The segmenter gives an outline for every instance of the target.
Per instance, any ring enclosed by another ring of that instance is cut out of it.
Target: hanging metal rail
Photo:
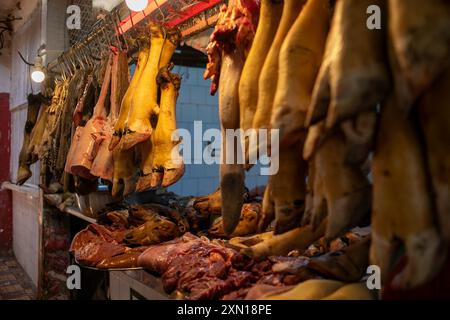
[[[141,12],[131,12],[126,6],[124,2],[119,5],[92,26],[91,30],[83,40],[76,43],[67,51],[61,54],[59,58],[49,64],[47,70],[54,70],[57,66],[61,70],[64,66],[71,65],[73,61],[80,57],[85,57],[98,60],[102,54],[112,47],[125,47],[129,46],[132,31],[137,29],[150,19],[167,27],[178,27],[180,30],[184,39],[188,38],[214,25],[217,20],[220,6],[227,0],[150,0],[149,4],[145,10]]]

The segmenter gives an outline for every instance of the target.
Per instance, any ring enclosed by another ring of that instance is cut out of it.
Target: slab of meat
[[[323,62],[314,87],[313,97],[308,109],[306,125],[316,124],[310,127],[304,149],[304,158],[308,160],[324,141],[330,129],[340,125],[344,133],[346,148],[345,163],[361,165],[366,159],[373,146],[376,119],[375,110],[376,105],[384,100],[391,84],[386,51],[384,28],[371,30],[366,25],[367,21],[365,12],[370,5],[377,5],[384,12],[386,0],[380,0],[373,2],[369,0],[360,1],[349,0],[337,2],[331,28],[328,37]]]
[[[162,274],[168,269],[171,262],[174,257],[178,254],[180,254],[186,251],[193,245],[195,241],[201,241],[197,237],[189,233],[187,233],[181,237],[171,241],[165,242],[164,244],[153,246],[148,249],[139,257],[138,261],[138,265],[145,268],[158,273]]]
[[[269,129],[272,113],[274,99],[277,88],[279,66],[279,56],[282,44],[284,43],[287,35],[292,26],[297,19],[306,1],[304,0],[285,0],[283,3],[283,9],[281,19],[276,34],[266,58],[259,79],[259,87],[257,105],[252,125],[252,129]],[[249,159],[257,159],[257,157],[267,153],[267,141],[258,141],[257,148],[253,148],[249,150]]]
[[[97,268],[104,269],[132,268],[137,267],[137,262],[138,258],[141,254],[141,252],[133,252],[129,253],[125,252],[125,253],[106,258],[96,265]]]
[[[59,121],[57,135],[53,142],[53,148],[57,150],[56,159],[54,165],[55,180],[61,183],[64,187],[64,191],[68,191],[68,177],[64,176],[64,169],[67,157],[70,148],[70,144],[72,133],[72,125],[73,121],[72,116],[79,98],[82,95],[84,86],[87,81],[87,77],[84,71],[78,70],[72,78],[69,83],[67,96],[65,100]]]
[[[393,44],[393,49],[398,60],[399,68],[395,74],[396,80],[396,88],[398,97],[402,100],[401,110],[406,114],[411,110],[416,99],[426,92],[450,63],[450,2],[442,0],[430,0],[426,1],[416,0],[388,0],[389,12],[389,34]]]
[[[243,256],[239,255],[236,251],[214,244],[204,239],[198,238],[188,233],[176,240],[149,248],[138,258],[138,265],[158,273],[162,275],[164,289],[169,293],[176,289],[184,291],[187,295],[187,299],[213,299],[246,286],[252,281],[252,274],[248,271],[241,269],[246,262]]]
[[[145,66],[142,72],[139,82],[136,86],[131,102],[131,106],[128,117],[126,121],[126,133],[122,136],[119,147],[123,150],[128,150],[140,143],[146,141],[152,134],[153,130],[152,121],[159,113],[157,76],[160,68],[168,64],[179,41],[179,32],[175,30],[167,30],[154,23],[150,23],[149,27],[151,35],[150,52]]]
[[[35,163],[39,158],[39,151],[42,141],[47,122],[51,100],[41,105],[41,109],[36,124],[33,129],[31,134],[31,138],[28,149],[27,153],[29,154],[31,159],[31,163]]]
[[[86,264],[86,265],[95,266],[100,262],[104,260],[124,253],[125,251],[125,247],[121,245],[107,242],[100,243],[89,243],[79,250],[75,252],[75,257],[78,262]]]
[[[271,121],[271,128],[280,130],[280,145],[291,145],[299,140],[305,140],[302,133],[307,110],[310,103],[315,80],[321,65],[330,23],[331,8],[329,2],[325,0],[307,1],[288,33],[280,49],[277,87],[273,102],[273,107]]]
[[[239,97],[237,84],[240,80],[247,52],[253,40],[259,5],[256,1],[232,0],[228,5],[221,8],[220,16],[207,48],[209,61],[204,77],[212,79],[211,94],[215,93],[220,85],[219,96],[219,109],[222,132],[222,144],[220,174],[221,182],[222,214],[225,234],[231,234],[238,224],[243,201],[242,196],[243,195],[245,174],[243,165],[239,163],[239,159],[243,159],[244,155],[242,151],[240,139],[227,139],[226,129],[237,130],[240,125]]]
[[[89,243],[93,243],[110,242],[112,243],[117,242],[115,238],[113,233],[103,226],[95,224],[91,224],[85,229],[81,231],[76,235],[72,241],[70,249],[71,253],[79,250]]]
[[[256,260],[262,260],[273,255],[286,255],[291,251],[296,249],[303,250],[309,247],[313,243],[324,235],[327,221],[325,219],[315,230],[310,224],[304,227],[296,228],[282,234],[274,236],[243,250],[244,253]]]
[[[151,48],[150,55],[154,55],[156,50],[162,50],[158,55],[159,58],[147,63],[144,76],[148,79],[151,79],[151,85],[156,87],[156,91],[151,90],[145,93],[149,95],[145,100],[155,100],[155,104],[151,113],[151,130],[153,131],[151,138],[141,144],[138,148],[140,154],[141,162],[140,166],[141,172],[141,176],[138,182],[136,190],[140,191],[161,186],[167,186],[176,182],[184,173],[184,164],[179,154],[174,152],[178,141],[173,141],[172,133],[176,128],[176,104],[181,80],[180,76],[170,73],[172,66],[170,62],[177,46],[179,45],[181,37],[179,30],[175,29],[164,29],[165,38],[161,47],[159,47],[160,40],[157,35],[152,41],[155,45]],[[144,98],[142,91],[138,88],[136,95],[137,101]],[[158,96],[159,92],[159,105],[157,104]]]
[[[140,226],[130,230],[126,233],[125,238],[126,243],[136,245],[152,245],[167,241],[172,239],[179,235],[177,225],[165,217],[155,214],[144,223]]]
[[[24,184],[32,175],[30,168],[31,160],[31,155],[28,151],[31,138],[31,134],[33,129],[36,124],[41,106],[41,104],[45,102],[45,98],[41,94],[35,95],[28,95],[28,103],[27,118],[24,129],[24,138],[22,148],[19,157],[19,164],[17,176],[17,184],[20,185]]]
[[[330,128],[344,120],[353,117],[359,113],[365,111],[373,110],[377,104],[383,101],[389,90],[390,82],[385,45],[385,28],[371,30],[367,26],[367,8],[371,5],[377,5],[382,11],[385,7],[385,0],[347,0],[337,1],[330,32],[327,42],[324,58],[314,89],[313,97],[306,121],[308,126],[326,118],[326,127]]]
[[[256,29],[255,37],[246,60],[239,83],[240,128],[245,131],[252,128],[252,124],[258,101],[259,83],[258,81],[268,52],[275,37],[280,22],[283,9],[283,1],[260,0],[260,11],[258,25]],[[248,147],[248,141],[246,141],[246,151]]]
[[[172,65],[161,68],[158,74],[157,80],[161,93],[160,106],[157,125],[155,130],[151,138],[151,160],[153,169],[149,180],[145,177],[141,178],[138,183],[137,190],[140,191],[150,188],[160,187],[167,187],[177,182],[183,175],[185,171],[184,161],[176,149],[180,141],[174,141],[174,133],[176,129],[176,104],[181,82],[181,76],[171,73],[170,70],[174,66]],[[142,172],[149,171],[146,168]]]
[[[370,237],[360,242],[339,251],[334,251],[318,257],[311,258],[307,267],[317,272],[328,279],[333,279],[348,282],[357,282],[365,275],[369,264]]]
[[[371,204],[371,187],[369,181],[358,165],[349,165],[345,163],[345,148],[344,137],[341,131],[335,131],[332,136],[328,137],[321,148],[317,152],[313,160],[315,167],[315,175],[314,179],[315,187],[313,193],[315,204],[313,209],[311,221],[314,227],[318,225],[326,216],[328,219],[326,234],[326,238],[331,240],[343,234],[363,222],[363,220],[369,216]]]
[[[121,51],[114,55],[112,60],[111,79],[110,107],[110,111],[101,132],[102,140],[100,144],[99,149],[91,168],[90,174],[108,181],[113,182],[113,174],[114,168],[113,151],[108,150],[114,131],[114,125],[119,115],[120,104],[122,100],[129,83],[129,78],[127,56],[126,52]]]
[[[434,192],[434,199],[439,220],[441,232],[445,239],[450,243],[450,150],[449,146],[450,136],[450,108],[447,106],[450,99],[450,68],[447,68],[446,72],[439,78],[420,100],[419,107],[420,121],[426,142],[428,165]]]
[[[93,74],[88,74],[86,83],[81,96],[78,101],[73,114],[73,127],[76,128],[83,125],[83,114],[85,110],[85,106],[89,103],[90,98],[95,91],[94,78]]]
[[[72,170],[72,165],[73,163],[76,150],[77,147],[80,142],[80,139],[82,135],[84,128],[85,127],[78,126],[75,131],[74,135],[72,137],[71,143],[67,156],[66,164],[64,169],[66,173],[73,174]]]
[[[110,86],[112,62],[112,56],[110,55],[107,65],[102,85],[102,88],[99,99],[94,109],[94,113],[91,119],[87,123],[82,132],[72,160],[71,168],[71,172],[76,175],[88,179],[94,179],[95,177],[90,172],[92,165],[104,136],[102,133],[106,120],[106,112],[105,108]]]
[[[55,87],[50,107],[49,107],[46,125],[43,133],[41,145],[38,151],[39,158],[44,159],[48,158],[54,132],[57,122],[58,115],[58,111],[61,107],[61,102],[64,101],[65,97],[67,93],[67,87],[68,83],[66,79],[62,81],[57,81]]]
[[[123,254],[127,248],[119,243],[123,241],[123,233],[111,231],[102,225],[92,224],[85,229],[79,232],[73,239],[69,250],[75,254],[75,258],[80,262],[91,266],[95,266],[100,262],[112,257]]]
[[[261,205],[258,203],[247,203],[249,204],[244,204],[242,208],[240,220],[238,225],[234,231],[229,237],[236,237],[245,236],[256,233],[257,229],[258,221],[259,215],[260,217]],[[226,236],[223,229],[223,223],[221,218],[218,218],[208,231],[209,235],[214,237],[225,238]]]
[[[79,232],[78,232],[72,241],[69,251],[74,252],[82,249],[87,244],[101,241],[93,232],[87,229],[85,229]]]
[[[435,215],[426,167],[425,155],[415,123],[411,117],[405,118],[395,96],[391,96],[382,109],[381,120],[372,167],[373,179],[372,232],[372,240],[370,256],[371,263],[380,266],[383,281],[387,279],[391,270],[398,241],[402,241],[405,247],[407,259],[406,267],[397,275],[393,282],[393,286],[406,289],[418,286],[432,279],[441,268],[445,256],[442,250],[442,240],[435,222]]]
[[[62,113],[62,109],[67,95],[69,81],[65,79],[61,81],[57,81],[53,95],[51,104],[48,110],[47,121],[38,152],[41,163],[41,171],[40,169],[41,182],[40,186],[52,193],[58,192],[60,188],[59,181],[56,185],[51,183],[55,180],[54,166],[57,156],[57,149],[53,148],[54,144],[54,140],[57,136],[57,130],[59,122],[59,119]]]

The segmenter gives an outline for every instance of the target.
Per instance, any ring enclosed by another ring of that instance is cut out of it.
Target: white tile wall
[[[204,69],[176,66],[173,71],[182,75],[183,77],[177,105],[177,127],[189,130],[193,136],[193,121],[202,121],[203,130],[214,128],[220,129],[218,106],[218,97],[209,95],[210,81],[203,80]],[[215,191],[219,184],[219,165],[193,164],[187,164],[184,177],[176,184],[170,187],[169,190],[183,196],[198,196],[207,194]],[[250,189],[256,186],[266,184],[267,178],[259,176],[259,165],[247,173],[246,184]]]

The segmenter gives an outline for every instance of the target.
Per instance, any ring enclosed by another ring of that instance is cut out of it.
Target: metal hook
[[[64,54],[62,54],[61,57],[61,64],[64,68],[64,78],[68,78],[70,76],[69,74],[69,70],[67,66],[66,62],[64,58]]]
[[[60,69],[62,78],[64,81],[67,79],[67,75],[66,71],[67,73],[66,67],[63,61],[62,56],[61,54],[58,58],[58,65]]]
[[[80,61],[84,67],[83,70],[85,70],[89,68],[89,66],[87,62],[84,50],[85,48],[85,44],[80,44],[79,46],[79,50],[77,52],[77,56],[79,57]]]
[[[166,18],[161,8],[157,2],[157,0],[154,0],[154,2],[162,18],[162,24],[165,24],[166,22]]]
[[[111,26],[114,27],[113,37],[116,41],[116,47],[121,51],[123,50],[122,45],[120,39],[118,35],[118,27],[114,20],[113,15],[108,15],[109,21]]]
[[[91,60],[89,58],[89,54],[88,56],[86,48],[89,48],[89,44],[88,44],[84,46],[81,52],[84,57],[85,60],[87,65],[89,66],[87,67],[93,68],[93,64]]]
[[[102,26],[101,31],[103,40],[105,40],[109,47],[109,50],[111,50],[112,45],[108,36],[107,35],[106,31],[105,33],[105,28],[103,27]]]
[[[63,56],[63,60],[65,61],[69,71],[70,75],[70,77],[73,77],[74,73],[75,73],[73,69],[72,70],[73,65],[71,63],[69,59],[69,54],[70,50],[68,53]]]
[[[129,9],[128,8],[130,19],[132,26],[132,27],[136,26],[134,25],[133,16],[133,12]]]
[[[88,49],[90,54],[89,58],[90,57],[92,65],[94,66],[95,64],[93,60],[98,61],[102,59],[98,59],[94,54],[91,49],[91,47],[89,44]],[[93,42],[94,45],[96,45],[96,42]]]
[[[121,25],[120,22],[120,17],[118,11],[114,11],[114,16],[112,17],[116,26],[118,34],[120,29],[120,34],[122,37],[124,45],[125,43],[125,47],[124,49],[128,52],[130,49],[125,35]]]
[[[92,36],[92,40],[96,50],[98,51],[98,55],[99,57],[94,56],[96,55],[91,56],[96,60],[98,61],[101,60],[103,52],[102,45],[102,44],[100,41],[99,36],[101,32],[100,28],[99,30],[98,28]]]
[[[74,56],[74,48],[70,49],[68,53],[67,58],[69,62],[72,66],[73,70],[73,75],[74,75],[77,69],[76,59],[75,61]]]
[[[81,55],[80,49],[81,51],[81,45],[78,45],[75,49],[74,54],[79,64],[82,69],[82,70],[86,70],[86,65],[85,65]]]

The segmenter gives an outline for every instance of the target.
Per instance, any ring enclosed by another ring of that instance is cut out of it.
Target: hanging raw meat
[[[34,95],[30,94],[28,97],[28,101],[27,118],[24,129],[24,138],[22,147],[21,151],[19,155],[19,164],[17,176],[17,184],[22,185],[31,177],[32,173],[30,169],[32,155],[29,151],[30,143],[31,141],[32,131],[36,124],[41,107],[46,101],[45,97],[40,94]]]
[[[148,180],[144,177],[139,180],[137,188],[138,191],[161,186],[167,187],[177,182],[183,176],[185,168],[182,157],[179,154],[177,148],[179,141],[174,141],[173,133],[176,129],[176,103],[180,86],[181,77],[170,72],[172,66],[167,67],[163,67],[160,71],[158,75],[157,81],[161,91],[161,96],[159,113],[157,125],[151,139],[152,145],[152,165],[153,167],[151,175],[150,185],[148,185]]]
[[[75,74],[69,82],[68,91],[59,121],[57,136],[54,140],[53,148],[57,150],[55,163],[54,166],[54,179],[62,185],[64,192],[68,192],[69,188],[70,180],[69,174],[64,172],[64,170],[68,154],[70,150],[73,122],[73,114],[77,104],[77,102],[83,93],[83,89],[87,80],[87,76],[84,70],[77,70]]]
[[[279,156],[279,171],[271,179],[272,192],[271,196],[275,212],[275,233],[279,234],[300,226],[305,208],[307,164],[302,158],[303,141],[305,140],[305,132],[302,125],[311,97],[312,90],[322,57],[328,30],[330,9],[326,0],[316,0],[307,2],[288,34],[281,48],[279,59],[279,74],[277,89],[274,100],[271,128],[280,130],[280,140],[289,140],[289,144],[281,144],[279,154],[272,152],[272,157]],[[295,130],[285,130],[292,126],[297,126]],[[296,67],[289,64],[296,63]]]
[[[112,194],[113,197],[118,197],[121,195],[125,196],[130,194],[134,192],[135,190],[138,177],[138,174],[135,151],[133,150],[122,151],[115,148],[113,157],[114,161],[113,183]]]
[[[280,145],[289,145],[297,142],[302,135],[303,125],[308,107],[310,102],[315,80],[321,64],[330,23],[331,9],[327,0],[313,0],[306,3],[297,19],[287,35],[280,50],[277,88],[274,99],[271,123],[271,128],[280,130]]]
[[[273,103],[277,87],[279,66],[279,56],[281,47],[286,38],[286,36],[299,15],[306,1],[307,0],[284,0],[282,15],[276,34],[266,58],[259,79],[259,85],[257,105],[252,124],[252,128],[257,129],[270,129],[270,121],[272,113]],[[267,141],[258,141],[258,145],[252,146],[258,148],[250,148],[248,158],[255,159],[265,153]]]
[[[242,208],[240,221],[238,225],[234,231],[228,238],[240,237],[250,235],[256,233],[257,229],[258,221],[259,215],[260,217],[261,205],[258,203],[245,203]],[[228,237],[224,234],[222,219],[218,217],[208,231],[208,234],[211,236],[220,238],[224,238]]]
[[[86,112],[87,106],[92,98],[95,94],[95,81],[94,77],[93,72],[88,74],[84,89],[82,95],[78,101],[73,114],[73,128],[77,128],[79,126],[84,126],[83,119]]]
[[[95,106],[97,99],[98,84],[96,78],[96,70],[92,70],[87,77],[87,81],[81,97],[78,102],[75,108],[73,116],[72,131],[72,138],[70,147],[67,156],[65,168],[65,172],[72,175],[71,168],[73,161],[74,154],[85,125],[92,116],[93,110]],[[79,179],[79,177],[75,177],[75,180]],[[74,182],[77,184],[77,181]]]
[[[171,133],[176,129],[176,120],[174,111],[176,107],[176,99],[178,95],[178,90],[175,86],[170,84],[164,87],[168,90],[161,90],[161,103],[164,95],[164,104],[165,112],[159,119],[160,107],[156,102],[158,97],[158,74],[162,67],[167,67],[181,39],[181,35],[177,29],[162,29],[156,25],[160,33],[154,33],[154,37],[151,41],[151,46],[150,57],[154,56],[155,58],[148,61],[143,75],[147,80],[155,89],[145,91],[146,96],[140,93],[138,86],[137,93],[133,100],[146,97],[146,100],[154,100],[155,102],[150,124],[154,133],[159,125],[159,132],[156,136],[152,134],[151,138],[138,145],[137,149],[140,155],[141,169],[141,178],[139,179],[137,189],[141,191],[146,189],[160,186],[163,182],[164,168],[164,164],[160,161],[168,161],[172,156],[169,151],[165,151],[166,147],[161,148],[161,146],[166,145],[172,141]],[[166,169],[172,169],[168,171],[165,183],[171,183],[179,179],[184,172],[184,165],[180,164],[166,163]],[[157,144],[160,151],[153,150]],[[169,171],[176,174],[171,178]],[[166,36],[161,40],[161,32]],[[175,78],[172,78],[173,84],[177,82]],[[180,160],[179,156],[173,155]],[[163,129],[166,125],[168,129]],[[168,112],[172,113],[170,116]]]
[[[445,69],[450,62],[450,2],[443,0],[388,0],[389,8],[389,32],[392,39],[393,49],[398,60],[399,72],[394,74],[398,79],[396,84],[399,97],[402,101],[402,109],[407,113],[413,105],[416,99],[425,92]]]
[[[227,235],[231,234],[239,223],[245,185],[244,180],[245,176],[243,165],[238,163],[238,158],[243,158],[240,138],[235,141],[226,141],[226,129],[235,130],[239,128],[240,122],[238,88],[237,84],[240,80],[246,56],[253,40],[259,7],[256,1],[231,0],[227,6],[222,6],[220,16],[207,48],[209,61],[204,77],[212,79],[211,94],[215,93],[219,87],[219,109],[222,132],[222,145],[220,170],[221,186],[222,212],[224,231]]]
[[[324,192],[323,180],[319,174],[317,170],[315,161],[309,161],[308,172],[307,193],[305,201],[305,210],[304,215],[302,219],[302,225],[304,226],[312,223],[313,228],[317,227],[317,223],[325,219],[327,213],[326,202]]]
[[[244,170],[243,165],[238,163],[238,158],[243,155],[239,141],[226,141],[226,129],[235,130],[239,128],[239,100],[237,84],[241,77],[246,55],[252,43],[255,31],[255,27],[259,8],[258,3],[251,1],[231,0],[228,5],[221,8],[220,16],[208,46],[208,54],[209,62],[206,68],[205,79],[212,78],[211,94],[215,93],[220,85],[219,96],[219,109],[222,132],[222,146],[220,172],[223,223],[225,234],[231,234],[239,222],[243,201],[244,187]]]
[[[96,179],[90,172],[94,160],[98,151],[103,138],[102,135],[102,130],[106,121],[106,111],[105,109],[109,92],[111,81],[112,55],[111,54],[108,60],[104,78],[103,77],[101,93],[94,110],[92,118],[87,122],[80,135],[79,141],[76,147],[70,167],[70,170],[72,174],[88,179]]]
[[[326,118],[326,128],[331,128],[337,123],[355,116],[364,111],[374,110],[377,104],[383,101],[389,89],[390,84],[385,47],[385,28],[370,30],[367,25],[367,8],[372,5],[376,5],[382,9],[382,17],[384,17],[385,0],[346,0],[337,1],[331,29],[328,39],[323,63],[314,88],[313,100],[309,109],[306,122],[308,126]]]
[[[36,162],[39,158],[39,149],[42,142],[43,137],[47,122],[50,106],[50,100],[49,102],[42,104],[38,119],[33,129],[31,134],[31,138],[28,149],[28,153],[31,155],[32,163]]]
[[[111,140],[110,149],[111,150],[115,149],[121,138],[125,134],[126,128],[126,122],[129,116],[131,105],[131,101],[134,95],[136,88],[140,81],[143,72],[146,65],[149,54],[149,46],[146,42],[138,40],[141,48],[138,55],[138,59],[135,71],[133,77],[125,94],[122,100],[118,119],[115,124],[114,129],[114,134]]]
[[[408,263],[401,273],[397,275],[393,282],[393,286],[404,289],[424,284],[438,272],[445,258],[445,252],[442,248],[440,236],[434,222],[432,199],[428,181],[425,158],[416,127],[411,117],[405,118],[402,114],[401,108],[397,104],[396,96],[391,96],[383,106],[380,125],[372,167],[373,179],[373,193],[371,263],[380,266],[383,282],[387,279],[394,261],[394,254],[399,241],[404,245]]]
[[[269,176],[267,184],[264,192],[262,205],[261,212],[258,223],[258,231],[262,233],[266,231],[266,230],[270,224],[275,218],[275,213],[274,204],[272,198],[272,178]]]
[[[313,209],[311,220],[313,227],[317,226],[327,215],[328,221],[325,236],[328,240],[334,239],[361,223],[369,216],[371,204],[371,188],[368,180],[362,171],[359,165],[349,165],[345,163],[345,146],[343,132],[336,131],[334,134],[327,138],[323,145],[317,152],[312,160],[314,164]]]
[[[420,100],[418,107],[419,109],[419,118],[426,142],[427,160],[433,186],[435,205],[438,214],[442,236],[450,243],[450,149],[449,145],[450,141],[450,109],[448,105],[450,98],[450,67],[445,72],[433,85]]]
[[[124,51],[119,51],[113,58],[111,73],[111,84],[110,105],[110,109],[108,117],[105,123],[101,134],[103,139],[100,144],[98,152],[92,164],[91,175],[101,178],[108,181],[113,182],[113,174],[114,168],[113,151],[108,150],[114,130],[114,124],[116,123],[119,113],[120,105],[126,90],[129,84],[129,72],[127,58],[127,53]]]
[[[131,99],[131,103],[129,115],[126,121],[126,132],[121,138],[119,147],[123,150],[128,150],[141,142],[147,141],[153,132],[152,121],[157,117],[159,110],[157,98],[158,96],[158,88],[156,80],[160,67],[160,62],[164,57],[163,52],[163,48],[166,38],[166,34],[162,27],[151,22],[149,26],[151,35],[150,51],[148,59],[142,74]]]
[[[312,244],[324,235],[326,223],[325,219],[315,231],[310,225],[293,229],[280,235],[275,235],[255,245],[245,249],[241,252],[250,256],[256,260],[263,260],[270,256],[277,256],[286,255],[293,250],[305,250]]]
[[[59,184],[51,187],[52,179],[54,183],[54,165],[56,158],[56,150],[54,147],[54,140],[56,137],[59,120],[62,113],[62,109],[67,95],[69,80],[64,78],[63,80],[57,82],[52,100],[52,103],[48,111],[47,122],[42,138],[42,142],[39,149],[39,158],[41,161],[41,168],[40,173],[42,182],[41,186],[47,189],[52,189],[51,192],[57,192],[60,187]]]
[[[149,44],[141,43],[142,47],[140,51],[139,51],[137,64],[135,72],[128,88],[122,100],[119,117],[114,127],[115,132],[112,137],[109,149],[114,150],[113,161],[114,159],[113,182],[112,194],[114,198],[120,195],[127,195],[135,191],[137,180],[137,172],[138,174],[136,159],[135,150],[122,150],[118,147],[116,147],[120,141],[121,137],[125,134],[126,124],[131,106],[131,102],[141,78],[149,56]]]
[[[272,43],[276,34],[281,17],[283,8],[283,2],[275,0],[260,0],[260,12],[258,26],[256,30],[255,37],[244,66],[239,84],[240,125],[240,127],[244,132],[252,128],[252,124],[257,105],[259,88],[258,82],[263,66]],[[248,151],[248,137],[246,137],[245,151]]]

